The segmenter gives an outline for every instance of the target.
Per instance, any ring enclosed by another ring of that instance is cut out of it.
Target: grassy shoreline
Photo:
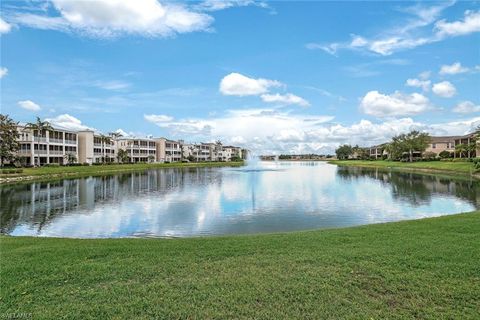
[[[424,173],[434,173],[432,174],[440,173],[448,175],[459,175],[477,178],[478,180],[480,177],[480,172],[476,171],[472,162],[453,162],[441,161],[415,162],[411,163],[394,161],[382,160],[367,161],[363,160],[333,160],[328,162],[340,166],[364,167],[367,168],[378,168],[382,169],[406,171]]]
[[[245,165],[243,161],[239,162],[221,162],[179,163],[165,163],[125,164],[81,166],[68,166],[50,167],[28,168],[24,168],[22,173],[16,174],[0,174],[0,184],[5,183],[15,183],[25,181],[45,180],[67,178],[75,178],[89,176],[96,176],[108,174],[114,174],[118,173],[163,168],[186,168],[209,167],[221,167],[225,166],[234,167]]]
[[[480,211],[471,213],[424,219],[340,229],[260,235],[181,239],[109,239],[87,240],[54,238],[0,237],[2,256],[1,278],[2,282],[0,314],[29,313],[34,318],[137,318],[357,318],[451,318],[474,319],[480,317],[480,241]]]

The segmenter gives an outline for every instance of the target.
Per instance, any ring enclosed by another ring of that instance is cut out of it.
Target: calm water
[[[272,232],[339,227],[435,216],[475,210],[480,207],[480,183],[406,173],[378,171],[374,169],[342,168],[320,162],[286,162],[272,163],[264,162],[253,168],[211,168],[163,169],[98,177],[64,180],[56,182],[0,186],[0,228],[2,233],[19,236],[24,235],[91,238],[110,237],[184,237],[206,235]]]

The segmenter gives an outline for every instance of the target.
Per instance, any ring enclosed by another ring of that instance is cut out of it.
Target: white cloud
[[[340,49],[345,49],[359,51],[369,51],[383,56],[390,55],[398,51],[410,49],[427,44],[441,41],[447,38],[468,34],[480,31],[480,11],[466,11],[463,20],[451,22],[440,20],[435,23],[434,28],[430,27],[439,17],[444,9],[454,4],[454,0],[429,7],[422,4],[415,5],[402,10],[411,16],[403,25],[386,30],[380,34],[369,38],[356,35],[351,35],[351,40],[344,42],[337,42],[326,44],[310,43],[305,46],[309,49],[320,49],[335,56]]]
[[[0,34],[2,34],[10,32],[11,28],[11,25],[5,21],[1,18],[0,19]]]
[[[391,95],[382,94],[377,91],[370,91],[361,99],[360,108],[364,113],[378,117],[389,117],[411,115],[419,114],[431,108],[431,106],[428,98],[419,93],[405,94],[398,92],[396,92]]]
[[[429,80],[421,80],[414,78],[412,79],[407,79],[406,83],[405,84],[406,86],[422,88],[423,91],[429,91],[431,83],[431,81]]]
[[[452,97],[456,94],[456,90],[455,86],[448,81],[442,81],[444,82],[435,83],[432,88],[432,90],[436,95],[447,98]]]
[[[96,81],[94,84],[94,86],[107,90],[114,90],[112,91],[124,89],[130,87],[130,83],[129,83],[122,81],[116,80],[112,80],[110,81]]]
[[[44,119],[49,122],[54,126],[55,126],[75,131],[76,130],[95,130],[83,124],[82,124],[81,120],[78,119],[68,114],[62,114],[58,116],[53,118],[50,118]]]
[[[469,101],[463,101],[458,104],[453,108],[453,112],[460,113],[465,113],[463,114],[471,113],[475,113],[480,112],[480,105],[475,105],[473,102]]]
[[[157,123],[164,122],[168,122],[173,120],[174,118],[170,116],[166,115],[159,115],[152,114],[148,115],[144,115],[144,119],[150,122]]]
[[[224,115],[205,119],[197,118],[183,119],[172,122],[152,122],[163,129],[167,130],[169,135],[179,139],[183,138],[188,141],[213,141],[220,139],[225,143],[237,145],[246,147],[258,154],[277,153],[333,153],[337,146],[344,143],[357,144],[364,146],[387,142],[392,136],[415,129],[439,135],[454,135],[468,132],[480,123],[480,117],[471,119],[448,123],[427,124],[408,118],[394,119],[376,123],[366,120],[361,120],[350,125],[332,123],[333,117],[303,114],[298,114],[270,109],[245,109],[243,110],[229,110]]]
[[[473,11],[467,10],[464,14],[464,19],[460,21],[448,22],[445,20],[441,20],[435,23],[435,28],[439,36],[455,36],[464,35],[480,31],[480,11]]]
[[[460,62],[456,62],[451,65],[442,65],[440,69],[439,74],[443,75],[448,74],[456,74],[468,72],[470,70],[467,68],[462,66]]]
[[[288,105],[294,104],[299,106],[306,107],[310,106],[309,102],[303,98],[293,94],[289,93],[283,95],[281,94],[275,93],[277,94],[262,94],[261,97],[264,102],[271,103],[278,103]]]
[[[19,13],[11,17],[15,23],[41,29],[52,29],[62,31],[74,32],[91,37],[106,38],[117,37],[123,35],[135,35],[151,37],[164,37],[182,33],[198,31],[208,31],[213,19],[210,15],[191,10],[185,5],[178,3],[169,3],[163,4],[155,0],[96,0],[94,5],[88,1],[52,0],[53,6],[59,16],[45,16],[27,13]]]
[[[21,100],[23,101],[18,101],[18,103],[17,104],[22,108],[26,110],[33,111],[37,111],[41,110],[41,107],[37,104],[34,102],[30,100]]]
[[[262,1],[248,0],[206,0],[201,3],[197,6],[200,10],[211,11],[215,11],[222,10],[234,7],[240,7],[253,5],[265,8],[269,7],[267,3]]]
[[[8,69],[4,67],[0,67],[0,79],[7,75],[8,73]]]
[[[222,94],[227,95],[243,96],[254,95],[258,95],[263,94],[268,92],[271,87],[279,87],[283,85],[279,81],[259,78],[259,79],[250,78],[241,74],[237,73],[230,73],[221,80],[220,87],[219,89]]]

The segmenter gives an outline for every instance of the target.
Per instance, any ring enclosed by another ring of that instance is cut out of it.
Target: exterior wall
[[[81,163],[86,163],[91,164],[94,162],[93,147],[93,139],[94,135],[93,131],[82,131],[78,133],[78,138],[79,156],[78,161]]]
[[[437,156],[440,152],[444,151],[453,152],[455,151],[455,137],[432,137],[430,142],[426,150],[424,151],[429,152],[433,152],[437,154]]]

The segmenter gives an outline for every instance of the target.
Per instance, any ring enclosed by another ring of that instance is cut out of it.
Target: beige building
[[[452,154],[455,150],[455,139],[458,137],[452,136],[437,136],[439,137],[432,136],[429,144],[426,150],[424,151],[429,152],[433,152],[437,154],[437,156],[440,152],[445,151],[452,152]]]
[[[116,152],[122,149],[126,151],[128,155],[128,162],[134,163],[141,162],[153,162],[157,161],[157,144],[154,139],[146,138],[135,138],[123,137],[116,140]]]
[[[116,162],[116,140],[110,137],[110,141],[105,141],[100,134],[96,134],[94,131],[88,130],[78,132],[78,154],[79,158],[78,159],[80,163],[89,163],[87,164],[106,162]]]
[[[165,138],[159,138],[155,139],[156,145],[157,154],[156,161],[161,162],[178,162],[182,161],[183,155],[182,145],[181,141],[177,141],[169,140]]]
[[[18,155],[22,164],[27,165],[42,165],[55,163],[60,164],[66,164],[68,161],[68,155],[75,157],[75,162],[77,162],[78,156],[77,141],[78,137],[76,132],[64,129],[56,126],[50,131],[45,131],[41,133],[36,130],[29,129],[24,126],[19,126],[18,129],[19,135],[18,139],[20,144]]]

